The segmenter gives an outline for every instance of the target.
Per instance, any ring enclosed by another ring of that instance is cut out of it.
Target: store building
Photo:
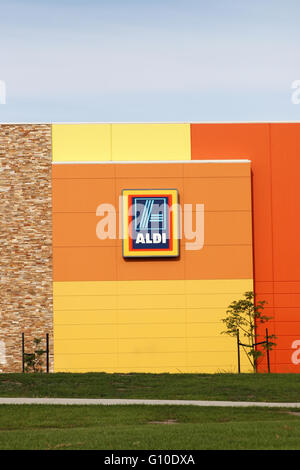
[[[230,303],[253,288],[259,299],[268,301],[266,312],[274,318],[268,324],[269,333],[277,336],[277,345],[270,358],[272,372],[298,372],[300,365],[300,284],[297,209],[300,202],[298,179],[300,140],[300,124],[285,123],[197,124],[4,124],[0,125],[1,189],[1,229],[0,370],[4,372],[22,371],[22,332],[26,351],[31,351],[33,338],[50,336],[50,370],[76,372],[100,371],[107,372],[175,372],[237,372],[237,340],[222,334],[224,327],[222,320]],[[246,356],[242,354],[241,371],[250,371]],[[260,371],[266,371],[266,363],[261,362]]]

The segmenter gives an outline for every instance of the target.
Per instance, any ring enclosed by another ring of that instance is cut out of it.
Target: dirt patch
[[[147,386],[139,385],[141,386],[135,385],[130,387],[133,389],[141,388],[144,389],[151,389],[154,387],[148,386]]]
[[[165,425],[172,424],[178,424],[178,421],[175,419],[167,419],[169,420],[157,421],[149,421],[148,424],[167,424]]]
[[[115,389],[118,391],[131,391],[137,389],[152,389],[152,387],[142,386],[132,386],[128,385],[127,387],[125,384],[125,386],[121,388],[119,387]],[[127,388],[124,388],[125,387]]]
[[[296,412],[291,411],[287,411],[283,413],[296,416],[300,418],[300,411],[298,412],[294,411]]]
[[[48,448],[49,449],[56,449],[61,448],[70,447],[74,445],[81,445],[84,443],[82,442],[77,442],[75,443],[66,443],[58,444],[54,446],[50,447],[49,445]]]
[[[24,384],[23,383],[15,381],[5,380],[3,381],[2,382],[1,380],[0,385],[3,384],[16,385],[20,386]]]

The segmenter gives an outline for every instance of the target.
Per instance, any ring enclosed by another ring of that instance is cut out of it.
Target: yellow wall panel
[[[163,280],[135,281],[124,281],[117,283],[114,281],[83,281],[53,282],[53,292],[55,296],[66,295],[101,295],[106,295],[121,294],[126,295],[147,294],[151,291],[154,291],[158,294],[203,294],[227,293],[238,294],[246,289],[250,290],[253,289],[253,279],[226,279],[218,280],[208,280],[183,280],[161,281]]]
[[[53,162],[79,162],[124,161],[168,161],[191,160],[190,133],[190,124],[184,124],[106,124],[52,124],[52,148]]]
[[[55,360],[56,368],[62,371],[62,370],[66,371],[70,370],[87,372],[92,370],[99,371],[107,370],[109,368],[117,368],[117,354],[100,354],[57,354]],[[68,364],[68,368],[64,367],[67,362]]]
[[[111,124],[52,124],[52,158],[53,162],[71,162],[107,161],[111,160]]]
[[[216,367],[214,364],[213,366],[207,365],[186,366],[186,373],[196,374],[200,370],[207,374],[222,373],[237,373],[237,366],[232,363],[227,363],[229,364],[224,364],[224,366]],[[242,366],[241,365],[243,372],[252,372],[247,369]]]
[[[223,317],[224,319],[225,315],[224,307],[219,307],[217,308],[187,308],[186,311],[186,320],[188,323],[209,322],[220,322]]]
[[[187,353],[187,367],[196,367],[200,370],[204,369],[208,367],[215,367],[215,372],[221,371],[228,372],[232,371],[237,370],[237,364],[235,356],[232,352],[224,352],[220,353],[211,351],[204,354],[203,352],[195,353],[196,352]],[[246,362],[246,357],[241,363],[241,367],[244,368],[244,372],[249,372],[249,363]]]
[[[62,339],[66,340],[69,339],[84,339],[88,341],[92,339],[111,338],[112,339],[116,338],[116,325],[106,324],[97,325],[93,324],[83,324],[79,325],[54,325],[54,334],[55,340]]]
[[[54,282],[54,351],[55,371],[155,372],[215,372],[224,370],[231,371],[237,370],[236,340],[220,333],[225,329],[222,321],[229,303],[240,298],[245,291],[252,289],[253,279],[233,280],[124,281],[72,282]],[[247,360],[242,352],[241,359],[243,368],[248,370]]]
[[[118,338],[164,338],[173,337],[180,338],[185,336],[185,331],[181,324],[175,324],[171,323],[165,324],[155,324],[151,323],[142,325],[138,324],[118,324]]]
[[[55,296],[53,301],[54,311],[67,310],[80,310],[103,309],[115,309],[117,306],[117,297],[113,295],[109,296],[105,295],[95,295],[87,296],[76,295],[72,296]]]
[[[84,355],[89,354],[106,354],[117,353],[117,341],[115,337],[114,339],[108,338],[102,338],[100,339],[90,339],[88,342],[84,339],[62,340],[56,340],[55,347],[55,354],[80,354]]]
[[[186,294],[186,304],[187,308],[213,308],[211,309],[227,306],[234,300],[235,294],[228,293],[228,294],[224,293],[220,294],[218,292],[214,294]]]
[[[118,356],[118,366],[121,367],[146,367],[151,368],[160,367],[163,365],[166,367],[178,367],[179,370],[186,365],[186,357],[185,353],[162,353],[123,353]]]
[[[235,296],[239,294],[248,290],[253,290],[253,279],[221,279],[212,280],[201,280],[201,283],[197,280],[185,280],[185,288],[187,294],[218,294],[222,293],[227,294],[229,293]]]
[[[174,294],[185,294],[185,285],[184,281],[180,280],[165,281],[157,280],[151,280],[147,281],[141,280],[143,281],[124,281],[117,283],[117,290],[119,295],[147,295],[151,292],[155,292],[156,295],[165,294],[163,295]]]
[[[190,133],[190,124],[158,124],[112,124],[112,161],[152,161],[166,160],[170,161],[181,160],[191,160]]]
[[[118,286],[116,282],[112,281],[104,281],[100,283],[97,281],[80,281],[76,282],[53,282],[53,293],[54,297],[61,296],[68,296],[79,295],[83,296],[102,295],[116,295]]]
[[[171,323],[185,323],[186,319],[186,308],[177,309],[160,309],[143,309],[142,311],[138,309],[137,310],[127,309],[118,310],[118,323],[125,323],[129,324],[133,323],[146,324],[153,323],[158,324],[157,326],[159,329],[159,324],[162,323],[170,324]]]
[[[121,353],[162,353],[168,352],[169,353],[186,353],[186,343],[185,338],[179,338],[174,338],[118,338],[118,352]]]
[[[83,321],[87,324],[107,324],[116,323],[117,319],[117,315],[116,310],[110,309],[104,310],[63,310],[61,311],[55,310],[55,321],[54,319],[56,325],[82,325]]]
[[[211,347],[213,350],[215,342],[215,338],[222,334],[220,333],[225,330],[225,326],[222,321],[215,322],[211,322],[204,321],[196,323],[192,322],[187,323],[186,330],[186,335],[188,339],[191,337],[199,337],[197,338],[207,337],[211,338]]]
[[[155,295],[149,291],[148,295],[124,296],[118,296],[118,308],[123,309],[129,309],[129,308],[141,310],[144,308],[148,308],[159,309],[163,308],[167,309],[184,308],[185,306],[185,296],[181,294],[175,295],[165,295],[161,294]]]
[[[210,337],[200,336],[202,337],[196,336],[192,336],[188,337],[187,342],[187,352],[201,352],[201,353],[213,351],[220,353],[225,352],[236,351],[236,339],[228,336],[229,335],[215,335],[214,338]]]

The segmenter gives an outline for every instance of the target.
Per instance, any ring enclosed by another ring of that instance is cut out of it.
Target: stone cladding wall
[[[22,372],[22,332],[25,338],[25,352],[32,352],[34,348],[33,338],[42,338],[41,347],[45,348],[45,337],[48,332],[50,343],[50,372],[53,366],[52,333],[53,329],[52,314],[52,210],[51,187],[51,124],[0,124],[0,261],[0,372]]]

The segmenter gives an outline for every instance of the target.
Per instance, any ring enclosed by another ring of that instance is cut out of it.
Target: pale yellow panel
[[[186,320],[186,309],[179,309],[152,309],[134,310],[130,309],[126,310],[119,310],[117,315],[118,317],[118,323],[123,324],[140,323],[145,324],[154,323],[158,324],[163,323],[167,324],[172,323],[184,323]],[[159,325],[156,326],[159,328]]]
[[[165,295],[161,294],[155,295],[155,292],[150,291],[147,295],[127,296],[118,296],[117,304],[119,309],[130,309],[128,308],[137,309],[150,308],[157,309],[161,309],[163,308],[168,309],[185,308],[185,296],[181,294],[175,295]]]
[[[149,292],[155,292],[158,294],[213,294],[230,293],[237,295],[253,289],[253,279],[227,279],[223,280],[162,280],[122,281],[118,282],[112,281],[89,281],[67,282],[53,282],[53,291],[54,295],[110,295],[114,294],[129,295],[148,294]]]
[[[99,324],[116,323],[117,319],[117,312],[112,309],[108,309],[104,310],[59,310],[61,311],[54,310],[54,323],[57,325],[80,325],[84,323],[87,324]]]
[[[111,124],[52,124],[52,156],[53,162],[84,162],[111,161]]]
[[[186,365],[186,353],[127,353],[123,353],[118,356],[118,367],[131,367],[133,371],[135,368],[139,368],[143,367],[148,368],[152,367],[153,368],[158,367],[167,369],[169,367],[176,367],[180,368]]]
[[[67,340],[76,339],[83,339],[87,341],[94,339],[109,338],[113,339],[116,338],[116,325],[108,324],[103,324],[99,325],[93,324],[89,325],[84,324],[80,325],[54,325],[54,333],[55,341],[61,339]]]
[[[199,370],[201,370],[201,373],[209,374],[213,374],[218,373],[218,374],[227,373],[236,373],[238,372],[238,368],[237,363],[231,362],[232,363],[224,364],[220,367],[212,366],[187,366],[185,371],[182,371],[182,372],[194,374],[199,373]],[[254,371],[249,368],[245,363],[245,365],[241,365],[241,371],[244,373],[250,373]]]
[[[54,296],[83,295],[117,295],[117,290],[118,284],[114,281],[82,281],[74,282],[70,281],[68,282],[53,282],[53,294]]]
[[[106,354],[56,354],[55,356],[54,363],[55,371],[66,370],[66,363],[68,364],[68,368],[72,369],[76,369],[80,368],[85,369],[85,371],[103,370],[103,371],[107,368],[117,367],[117,354]]]
[[[167,324],[150,324],[145,325],[135,324],[118,324],[118,338],[166,338],[171,337],[180,338],[185,337],[185,332],[184,325],[180,324],[175,324],[171,323]]]
[[[81,310],[112,309],[116,309],[117,305],[117,297],[113,295],[109,296],[104,295],[98,296],[95,295],[89,296],[73,295],[75,296],[54,296],[53,302],[53,306],[54,310],[58,311],[63,310]]]
[[[182,338],[133,338],[129,339],[125,338],[118,338],[118,349],[119,353],[166,353],[164,352],[173,353],[184,353],[186,350],[186,341],[184,337]]]
[[[231,352],[237,353],[236,339],[228,336],[229,335],[220,335],[213,337],[207,337],[203,336],[201,337],[195,336],[191,336],[187,338],[187,352],[198,352],[204,354],[207,352],[213,351],[222,353],[223,352]]]
[[[61,366],[57,368],[55,364],[55,371],[58,372],[79,373],[98,372],[106,373],[110,374],[115,373],[121,373],[123,374],[132,373],[132,367],[125,366],[121,367],[115,366],[111,367],[103,365],[92,365],[92,363],[89,367],[87,362],[87,367],[74,367],[68,368]],[[189,373],[191,372],[190,368],[183,366],[179,368],[172,366],[167,366],[163,368],[157,367],[146,367],[141,365],[140,367],[136,367],[135,370],[136,373],[151,373],[155,374],[168,373]],[[207,373],[214,372],[213,367],[212,370],[202,371]]]
[[[220,368],[224,367],[229,364],[236,365],[237,363],[235,355],[232,354],[232,352],[220,352],[210,351],[205,353],[201,352],[191,352],[187,353],[187,366],[199,366],[199,368],[207,366],[215,366],[216,368]],[[246,360],[241,362],[241,365],[247,365]]]
[[[191,160],[190,131],[190,124],[158,124],[112,124],[112,161],[150,161],[167,160],[165,161]]]
[[[186,311],[186,320],[188,323],[211,322],[221,322],[221,319],[225,317],[226,315],[226,310],[227,304],[226,307],[212,308],[187,308]]]
[[[186,297],[186,304],[187,308],[220,308],[224,307],[225,310],[231,302],[241,297],[243,293],[231,294],[227,294],[225,293],[219,294],[188,294]]]
[[[237,373],[237,366],[233,363],[227,364],[222,368],[214,366],[183,366],[185,365],[177,366],[173,366],[157,367],[145,366],[135,367],[135,373],[151,373],[156,374],[169,373],[173,374],[186,373],[204,373],[208,374],[219,373]],[[125,367],[119,367],[115,370],[107,369],[102,371],[109,373],[131,373],[133,368],[124,366]],[[242,368],[242,372],[247,373],[252,373],[251,369],[244,367]],[[85,370],[77,370],[73,369],[69,372],[88,372]],[[64,372],[64,369],[59,371]]]
[[[252,280],[236,280],[150,281],[82,282],[54,283],[54,339],[55,371],[151,372],[155,373],[168,372],[204,372],[237,371],[237,351],[236,340],[220,333],[225,329],[221,320],[225,315],[229,303],[240,298],[245,291],[252,289]],[[241,350],[241,365],[244,372],[250,370],[245,355]]]
[[[183,366],[179,369],[171,366],[167,366],[162,368],[158,367],[145,366],[141,365],[140,367],[135,367],[135,372],[138,373],[149,373],[153,374],[172,373],[183,373],[188,371],[184,371],[185,367]],[[112,372],[116,373],[120,373],[124,374],[131,373],[132,371],[132,367],[128,366],[122,366],[124,367],[119,367],[114,371]]]
[[[117,283],[118,295],[150,295],[148,294],[154,291],[156,295],[161,294],[167,295],[172,294],[178,295],[179,294],[185,294],[185,280],[171,280],[173,281],[165,280],[151,280],[147,281],[141,280],[143,281],[123,281]]]
[[[226,279],[224,280],[185,280],[185,288],[187,294],[222,294],[220,293],[229,294],[233,294],[235,298],[240,295],[247,291],[253,290],[253,279]]]
[[[103,338],[99,339],[91,339],[87,342],[85,339],[63,340],[56,340],[55,345],[55,349],[54,353],[57,354],[99,354],[103,353],[104,354],[117,353],[117,340],[109,338]]]
[[[211,323],[207,322],[200,322],[198,323],[187,323],[187,327],[186,332],[187,338],[194,337],[211,337],[213,342],[214,341],[215,341],[216,336],[218,337],[225,328],[225,325],[221,322],[215,322]]]

